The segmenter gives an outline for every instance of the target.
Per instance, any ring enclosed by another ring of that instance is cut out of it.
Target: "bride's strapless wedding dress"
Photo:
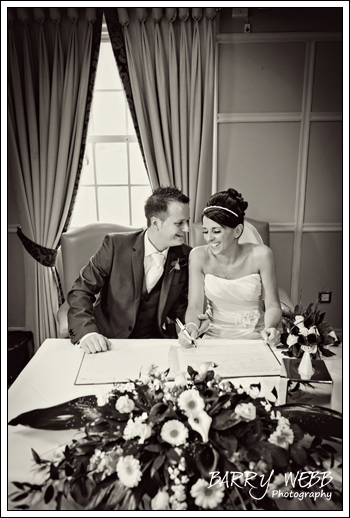
[[[211,324],[210,328],[203,338],[208,339],[214,338],[227,339],[261,339],[260,331],[264,329],[264,317],[262,295],[262,287],[260,274],[254,273],[238,279],[226,279],[218,277],[212,274],[205,274],[205,293],[207,300],[207,313]]]

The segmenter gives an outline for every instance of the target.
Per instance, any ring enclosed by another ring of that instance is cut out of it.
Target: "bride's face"
[[[235,238],[235,229],[229,227],[223,226],[204,216],[202,226],[204,238],[210,247],[213,254],[216,255],[224,253],[230,249],[234,246]]]

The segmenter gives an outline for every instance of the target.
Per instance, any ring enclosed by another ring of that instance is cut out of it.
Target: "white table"
[[[20,414],[34,409],[56,405],[78,397],[94,394],[100,385],[74,385],[83,354],[83,350],[73,347],[68,339],[48,339],[43,344],[15,381],[8,391],[8,417],[9,421]],[[47,431],[18,426],[8,426],[8,469],[9,493],[13,491],[12,481],[21,481],[34,482],[32,469],[33,465],[31,447],[40,455],[50,457],[50,453],[58,444],[66,444],[77,434],[77,430],[57,431]],[[330,406],[337,411],[342,411],[342,369],[341,348],[332,348],[336,355],[325,360],[334,382],[332,398]],[[272,387],[278,383],[278,378],[253,378],[256,384],[258,379],[263,385]],[[276,355],[280,360],[282,356],[281,350],[275,350]],[[251,379],[245,378],[242,383],[246,386]]]

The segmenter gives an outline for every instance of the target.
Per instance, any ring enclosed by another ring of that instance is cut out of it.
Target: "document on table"
[[[281,372],[281,365],[270,347],[262,340],[207,340],[203,339],[198,341],[198,348],[172,348],[172,354],[177,355],[180,365],[181,370],[186,371],[188,366],[191,366],[194,370],[198,370],[200,364],[206,362],[212,362],[216,364],[215,372],[224,378],[266,376],[279,376]]]
[[[199,370],[200,363],[207,362],[212,362],[216,364],[215,372],[224,378],[264,376],[279,376],[281,371],[281,365],[271,349],[263,340],[199,340],[197,348],[185,348],[179,345],[177,340],[152,339],[148,340],[126,340],[112,340],[112,350],[101,353],[85,354],[84,353],[74,385],[104,384],[137,379],[147,371],[152,364],[158,367],[160,371],[165,371],[170,368],[168,379],[172,380],[179,371],[187,372],[187,366],[191,366],[195,370]]]
[[[111,340],[112,345],[112,349],[101,353],[89,354],[84,354],[75,381],[75,385],[101,384],[112,383],[137,379],[153,364],[157,366],[161,372],[168,369],[169,361],[169,352],[171,344],[178,343],[177,340],[134,340],[126,339],[124,340]]]

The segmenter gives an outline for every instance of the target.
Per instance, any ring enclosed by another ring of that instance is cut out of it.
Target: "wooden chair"
[[[118,232],[130,232],[140,230],[142,228],[135,228],[113,223],[93,223],[83,227],[65,232],[61,237],[61,245],[57,261],[57,268],[60,276],[64,298],[66,299],[68,293],[79,275],[80,270],[87,264],[89,260],[95,253],[103,241],[104,237],[109,233]],[[61,338],[69,338],[67,317],[68,307],[68,303],[64,302],[57,312],[57,320],[58,336]]]

